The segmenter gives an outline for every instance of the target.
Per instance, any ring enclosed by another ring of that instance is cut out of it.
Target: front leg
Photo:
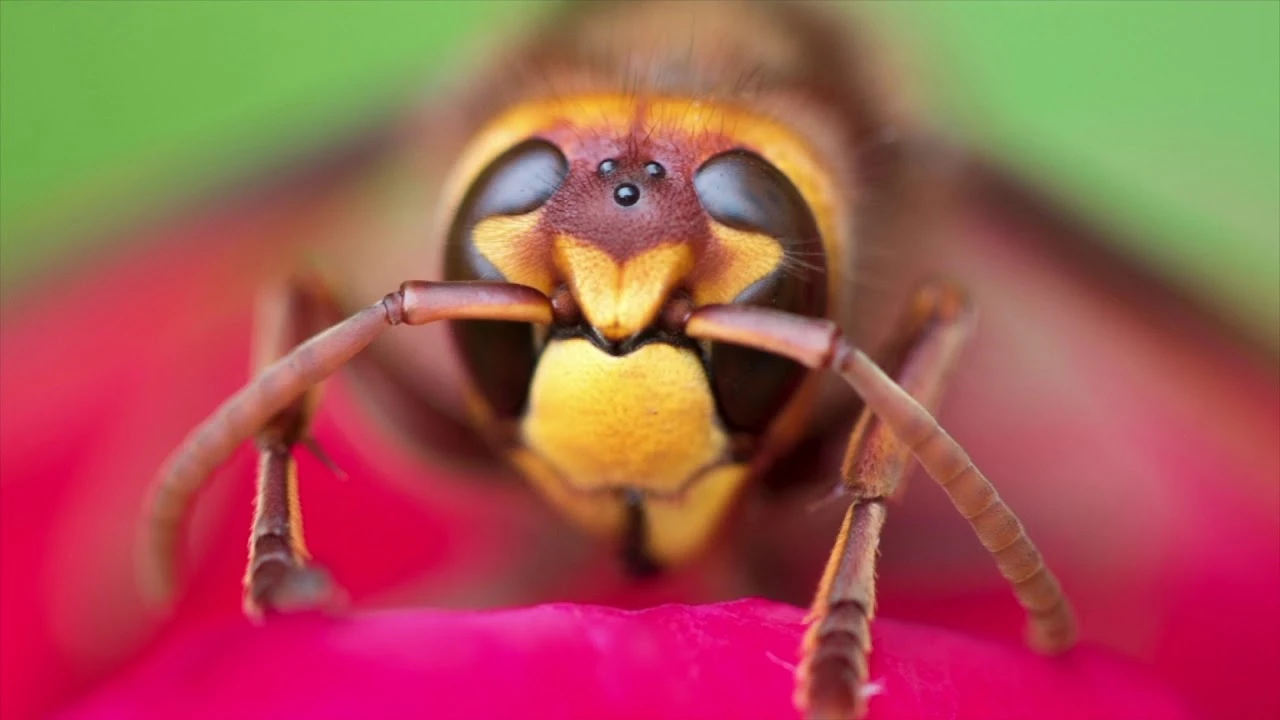
[[[1028,615],[1028,643],[1040,652],[1060,653],[1075,643],[1075,618],[1058,582],[1014,514],[963,448],[946,432],[913,392],[932,402],[928,395],[939,390],[967,324],[968,309],[958,293],[938,292],[935,324],[926,324],[918,345],[903,365],[900,385],[843,336],[835,323],[765,308],[735,305],[703,306],[685,317],[685,334],[694,339],[736,343],[789,357],[813,369],[830,369],[841,375],[863,399],[875,422],[865,416],[855,433],[853,458],[869,458],[846,464],[844,477],[855,499],[820,587],[799,673],[798,706],[810,716],[857,717],[865,713],[866,702],[857,689],[865,680],[875,556],[882,511],[873,508],[897,486],[908,452],[915,457],[970,524]]]
[[[319,385],[315,385],[273,418],[256,435],[259,457],[255,516],[249,541],[249,558],[244,581],[244,612],[251,618],[260,619],[270,611],[295,611],[333,606],[342,596],[325,569],[311,564],[304,537],[294,452],[299,443],[308,442],[310,425],[319,394]],[[259,305],[256,321],[255,366],[260,371],[287,354],[310,336],[342,319],[341,309],[319,277],[309,274],[294,276],[266,294]]]
[[[260,505],[255,527],[248,583],[250,611],[275,602],[286,604],[322,596],[307,587],[315,576],[295,573],[294,578],[270,591],[269,573],[289,574],[289,569],[305,562],[290,447],[304,436],[307,402],[316,386],[376,340],[387,328],[398,325],[423,325],[442,320],[475,319],[551,324],[551,301],[534,289],[513,284],[486,282],[408,282],[375,303],[292,348],[222,404],[182,442],[163,464],[148,499],[148,519],[142,531],[141,589],[153,603],[169,603],[179,580],[182,533],[190,507],[206,478],[246,440],[258,438],[264,461],[260,479]]]
[[[810,624],[803,641],[801,661],[797,669],[796,705],[810,718],[863,717],[867,705],[863,690],[868,679],[869,625],[875,613],[875,567],[878,545],[886,514],[885,500],[899,492],[910,458],[909,449],[869,410],[864,410],[851,435],[842,469],[842,489],[852,500],[809,613]],[[926,407],[933,410],[971,327],[973,317],[960,291],[932,284],[917,293],[888,354],[887,364],[899,384]]]

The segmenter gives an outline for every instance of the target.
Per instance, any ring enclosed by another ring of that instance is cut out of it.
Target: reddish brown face
[[[698,548],[745,477],[749,457],[734,455],[732,435],[765,436],[804,380],[805,369],[789,360],[737,346],[695,343],[661,323],[662,310],[675,299],[694,305],[748,303],[821,318],[827,305],[826,255],[817,220],[797,186],[759,153],[712,127],[631,123],[619,131],[616,124],[580,125],[562,121],[510,146],[485,166],[461,198],[449,236],[446,260],[447,280],[500,280],[524,284],[561,299],[569,309],[546,337],[537,337],[529,325],[476,321],[454,322],[452,331],[473,377],[483,416],[516,421],[521,435],[511,457],[550,498],[588,526],[614,533],[639,501],[650,525],[648,550],[663,560],[678,561]]]
[[[547,229],[554,234],[565,234],[593,245],[621,264],[648,251],[679,242],[690,245],[695,255],[706,254],[710,240],[706,214],[699,205],[691,180],[697,169],[689,152],[670,147],[620,148],[614,141],[588,145],[573,162],[561,188],[547,203],[544,219]]]

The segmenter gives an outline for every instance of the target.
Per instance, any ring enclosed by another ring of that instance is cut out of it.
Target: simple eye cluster
[[[629,182],[623,182],[616,186],[613,193],[614,200],[619,205],[625,207],[633,206],[639,201],[641,193],[640,189],[636,184]],[[651,179],[663,179],[666,175],[666,170],[663,165],[655,161],[649,161],[643,166],[646,173]],[[616,171],[618,167],[617,161],[611,158],[602,161],[597,168],[598,174],[602,177],[607,177]]]

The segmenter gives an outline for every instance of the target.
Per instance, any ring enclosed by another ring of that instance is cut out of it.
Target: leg
[[[853,499],[833,549],[809,615],[810,625],[804,640],[798,674],[796,702],[799,708],[813,718],[860,717],[866,710],[860,688],[868,680],[869,626],[875,611],[875,564],[880,533],[887,513],[883,500],[896,494],[902,484],[910,452],[876,416],[865,410],[852,433],[842,470],[843,488]],[[961,347],[969,333],[972,317],[958,291],[931,285],[918,292],[888,358],[902,387],[927,406],[935,406]]]
[[[850,506],[833,549],[808,618],[810,624],[804,638],[797,673],[795,704],[807,718],[859,718],[865,714],[866,702],[862,689],[868,678],[868,657],[871,649],[870,624],[875,612],[875,566],[880,535],[886,515],[884,500],[860,501]]]
[[[332,605],[339,595],[325,570],[307,565],[310,556],[305,547],[297,482],[294,446],[305,440],[319,393],[317,384],[269,421],[257,435],[259,454],[256,511],[249,541],[249,559],[245,579],[244,609],[248,616],[259,619],[270,610],[298,610]],[[319,279],[310,275],[291,278],[277,291],[271,293],[260,303],[254,364],[261,370],[287,354],[308,337],[341,319],[339,308]]]
[[[731,342],[783,355],[814,369],[833,369],[849,382],[884,428],[884,441],[875,441],[876,430],[867,430],[867,448],[854,454],[856,458],[882,456],[886,461],[864,464],[861,469],[879,468],[879,473],[854,478],[855,501],[877,499],[893,489],[882,480],[899,474],[899,470],[888,473],[905,447],[945,491],[992,555],[1001,574],[1011,583],[1018,601],[1028,612],[1028,644],[1045,653],[1063,652],[1075,643],[1075,619],[1061,588],[1019,521],[957,442],[944,431],[926,408],[842,336],[834,323],[761,308],[741,306],[706,306],[688,314],[684,330],[690,338]],[[870,589],[871,563],[857,564],[857,557],[874,557],[874,545],[850,534],[857,526],[854,512],[837,547],[841,557],[830,562],[814,612],[819,616],[844,596],[855,601]],[[830,675],[826,669],[804,667],[800,673],[802,705],[806,698],[845,700],[845,705],[810,710],[838,710],[848,716],[863,709],[856,695],[816,692],[805,684]],[[839,571],[843,567],[864,568],[861,581],[841,585],[841,579],[858,575]],[[857,661],[850,661],[849,682],[859,681]],[[820,643],[815,637],[805,647]],[[945,373],[924,373],[935,378]]]
[[[291,424],[279,420],[301,401],[312,387],[332,374],[381,335],[386,328],[399,324],[420,325],[447,319],[485,319],[550,324],[552,315],[549,299],[531,288],[504,283],[448,283],[406,282],[401,289],[302,343],[260,373],[189,434],[163,465],[150,495],[148,522],[144,528],[141,586],[147,597],[160,604],[170,600],[177,581],[183,524],[193,499],[207,477],[245,441],[265,431],[283,433]],[[290,507],[290,462],[281,462],[282,452],[271,452],[271,467],[263,469],[265,503],[261,517],[281,519],[289,514],[282,509]],[[268,535],[290,536],[301,526],[294,522],[287,531],[267,523]]]

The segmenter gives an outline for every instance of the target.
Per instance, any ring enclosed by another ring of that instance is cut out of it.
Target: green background
[[[1123,245],[1274,347],[1280,346],[1280,3],[1272,2],[1059,2],[873,3],[861,8],[890,34],[907,42],[925,75],[930,99],[949,128],[972,144],[994,151],[1115,230]],[[102,229],[164,202],[176,193],[317,141],[398,91],[462,71],[491,27],[538,10],[534,3],[156,2],[53,3],[0,0],[0,270],[4,279],[23,275],[92,237],[85,228]]]

